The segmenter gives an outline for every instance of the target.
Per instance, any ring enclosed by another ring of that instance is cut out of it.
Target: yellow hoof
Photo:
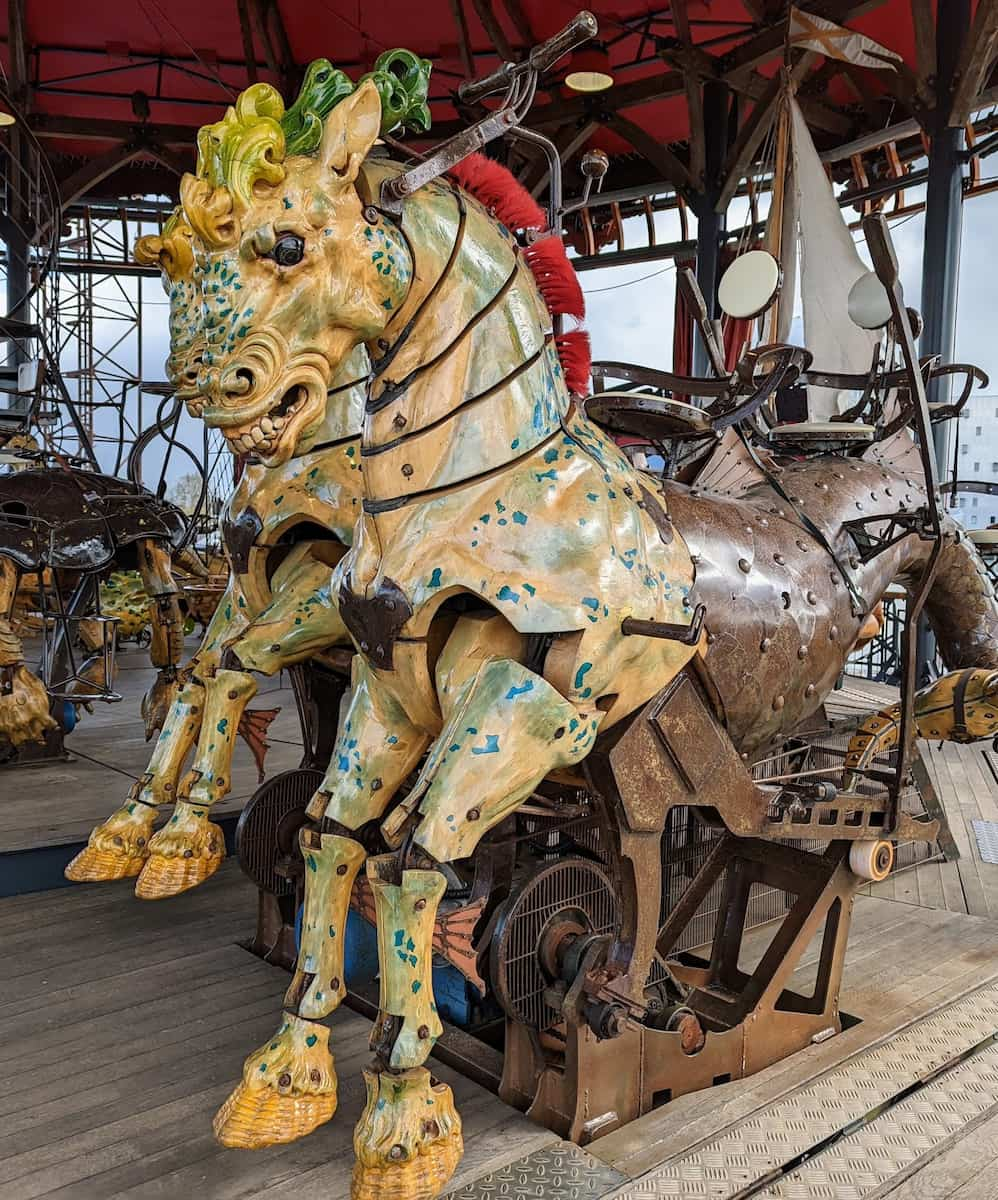
[[[173,896],[197,886],[216,872],[225,856],[225,841],[222,829],[207,819],[208,808],[179,801],[169,822],[154,835],[149,843],[149,857],[139,876],[135,890],[138,898],[152,900]]]
[[[74,857],[64,870],[65,879],[75,882],[92,882],[111,881],[135,876],[139,874],[147,860],[147,855],[134,856],[97,849],[88,845]]]
[[[224,859],[224,836],[219,828],[219,841],[222,846],[221,851],[210,857],[199,856],[191,852],[191,857],[171,857],[155,854],[149,856],[141,870],[135,889],[135,896],[145,900],[154,900],[172,897],[197,886],[216,872]]]
[[[69,863],[64,872],[66,878],[75,882],[89,882],[110,881],[138,875],[150,853],[149,847],[156,810],[148,805],[130,801],[92,831],[87,846]]]
[[[462,1123],[455,1109],[451,1089],[444,1083],[433,1084],[429,1071],[422,1067],[402,1072],[366,1071],[367,1104],[354,1133],[355,1164],[351,1184],[351,1200],[384,1200],[385,1196],[406,1200],[434,1200],[442,1193],[463,1155]]]
[[[326,1027],[285,1013],[285,1019],[274,1038],[247,1059],[241,1081],[220,1108],[213,1122],[214,1137],[223,1145],[234,1148],[253,1149],[291,1142],[307,1135],[334,1116],[337,1105],[337,1083],[333,1058],[328,1048],[329,1031]]]

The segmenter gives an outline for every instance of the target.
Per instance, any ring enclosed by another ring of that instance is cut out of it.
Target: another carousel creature
[[[205,381],[244,338],[249,328],[232,324],[232,297],[240,291],[239,275],[212,256],[201,257],[198,236],[214,226],[196,206],[190,224],[177,212],[160,237],[139,240],[137,259],[160,264],[171,303],[169,376],[191,412],[222,432],[234,453],[252,454],[222,517],[222,537],[230,567],[229,583],[196,655],[178,677],[176,694],[146,771],[120,808],[92,832],[88,845],[66,868],[67,879],[83,882],[139,875],[135,894],[144,899],[164,898],[197,885],[216,871],[225,855],[223,831],[210,820],[211,807],[230,790],[233,742],[257,687],[253,672],[270,675],[350,640],[329,584],[333,567],[350,543],[360,498],[360,430],[368,362],[364,346],[342,347],[334,372],[311,360],[290,364],[278,345],[260,345],[246,377],[231,380],[232,394],[205,394]],[[311,65],[296,103],[285,113],[282,99],[269,84],[250,87],[221,121],[200,131],[197,177],[186,177],[189,188],[225,197],[235,215],[251,205],[254,187],[279,179],[287,142],[302,149],[314,144],[316,128],[344,94],[341,75],[323,60]],[[403,122],[425,127],[428,64],[403,50],[380,56],[370,85],[393,102],[391,127]],[[265,378],[278,395],[247,422],[240,395]],[[162,830],[152,834],[158,806],[175,802],[174,812]],[[307,324],[315,311],[306,296],[298,296],[299,319]],[[184,762],[196,746],[193,765],[182,778]]]
[[[336,1106],[336,1075],[323,1023],[344,997],[343,934],[350,891],[367,854],[358,831],[376,820],[391,851],[366,862],[377,911],[381,994],[366,1107],[355,1132],[354,1197],[435,1196],[462,1153],[460,1125],[448,1087],[434,1084],[424,1063],[441,1031],[431,981],[431,937],[445,882],[442,865],[474,855],[479,839],[525,801],[551,772],[578,769],[600,735],[641,708],[695,656],[714,683],[714,702],[736,747],[751,759],[817,710],[888,584],[920,575],[928,546],[909,535],[866,564],[849,557],[846,522],[860,493],[868,510],[895,511],[897,494],[917,506],[920,486],[889,463],[826,457],[779,463],[782,491],[810,498],[804,523],[764,475],[739,497],[725,497],[641,474],[577,407],[587,374],[576,343],[554,341],[551,313],[581,313],[581,295],[558,238],[543,231],[543,216],[510,177],[481,159],[465,163],[455,179],[437,179],[407,196],[401,222],[375,207],[382,183],[403,168],[373,151],[383,121],[378,90],[366,82],[329,112],[314,156],[267,156],[265,172],[219,182],[187,176],[182,183],[185,214],[204,245],[204,278],[222,281],[217,299],[205,294],[210,345],[203,380],[206,419],[251,442],[270,471],[289,463],[329,412],[328,391],[350,355],[365,345],[372,364],[362,441],[364,512],[327,589],[359,651],[332,761],[301,835],[307,892],[299,957],[277,1032],[247,1062],[242,1080],[216,1116],[216,1134],[226,1145],[257,1146],[292,1140],[332,1117]],[[998,607],[974,567],[974,553],[950,522],[939,577],[927,606],[944,654],[954,665],[998,667]],[[676,633],[654,638],[629,634],[628,617]],[[703,637],[686,636],[697,604],[708,611]],[[400,788],[418,767],[418,779],[397,804]]]
[[[59,599],[49,607],[47,633],[51,635],[49,670],[58,676],[63,692],[59,702],[96,689],[102,693],[110,689],[102,645],[77,670],[73,641],[87,630],[101,576],[115,566],[136,569],[157,611],[157,631],[152,648],[153,664],[167,672],[179,658],[181,637],[176,585],[171,575],[171,556],[183,532],[182,514],[171,504],[124,480],[61,465],[33,468],[0,478],[0,730],[8,746],[43,740],[55,726],[53,700],[44,683],[25,664],[23,646],[12,625],[16,592],[25,575],[33,576],[39,598],[58,592]]]

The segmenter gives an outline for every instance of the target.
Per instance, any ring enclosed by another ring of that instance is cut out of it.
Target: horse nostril
[[[223,383],[223,391],[227,396],[236,397],[243,397],[249,395],[253,392],[256,382],[254,372],[249,367],[242,367],[226,373]]]

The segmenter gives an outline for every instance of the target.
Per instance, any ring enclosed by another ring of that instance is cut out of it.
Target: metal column
[[[707,80],[703,89],[704,131],[704,191],[695,197],[693,206],[697,219],[697,250],[696,271],[697,281],[705,298],[709,315],[713,320],[717,315],[717,292],[721,242],[726,226],[726,214],[716,212],[716,206],[722,184],[722,172],[727,151],[729,120],[729,88],[721,81]],[[708,359],[699,338],[694,336],[693,372],[697,375],[710,374]]]
[[[940,354],[945,362],[954,358],[962,220],[962,196],[963,178],[961,158],[963,128],[951,128],[948,123],[958,59],[970,25],[970,0],[948,0],[939,6],[936,24],[937,68],[936,101],[929,127],[931,142],[929,154],[923,249],[921,311],[924,325],[919,347],[922,355]],[[919,685],[926,680],[926,669],[935,652],[934,640],[923,619],[920,626],[917,650],[917,676]],[[945,477],[950,453],[950,423],[935,426],[935,451],[939,478]],[[949,378],[931,380],[927,390],[929,403],[949,400]]]

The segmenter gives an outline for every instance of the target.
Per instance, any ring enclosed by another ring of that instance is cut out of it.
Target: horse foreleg
[[[438,864],[470,856],[484,834],[526,800],[550,771],[580,761],[591,747],[602,715],[590,706],[573,704],[540,676],[510,658],[484,660],[457,690],[443,728],[405,805],[415,823],[409,849],[368,861],[368,875],[377,905],[380,988],[379,1016],[371,1040],[378,1061],[366,1074],[367,1104],[353,1135],[356,1158],[352,1194],[354,1200],[370,1200],[387,1195],[433,1197],[444,1188],[462,1154],[461,1124],[449,1086],[434,1083],[424,1064],[442,1029],[434,1001],[431,972],[432,938],[437,906],[446,886]],[[412,805],[412,796],[418,799],[418,815]]]
[[[183,683],[173,702],[144,774],[133,785],[124,804],[91,832],[87,846],[69,863],[64,872],[67,879],[77,882],[109,881],[138,875],[148,859],[158,805],[172,802],[176,799],[178,780],[185,761],[196,740],[200,727],[205,688],[192,676]]]
[[[249,1149],[296,1140],[330,1119],[335,1112],[337,1082],[327,1027],[318,1021],[336,1010],[345,995],[344,948],[347,912],[354,881],[366,855],[362,844],[350,835],[363,824],[381,816],[398,788],[419,761],[430,735],[415,727],[363,660],[355,657],[351,693],[325,779],[307,808],[313,823],[298,835],[305,865],[305,899],[301,940],[295,974],[286,994],[281,1024],[273,1037],[245,1061],[243,1077],[214,1118],[215,1136],[224,1145]],[[328,831],[319,833],[320,821]]]

